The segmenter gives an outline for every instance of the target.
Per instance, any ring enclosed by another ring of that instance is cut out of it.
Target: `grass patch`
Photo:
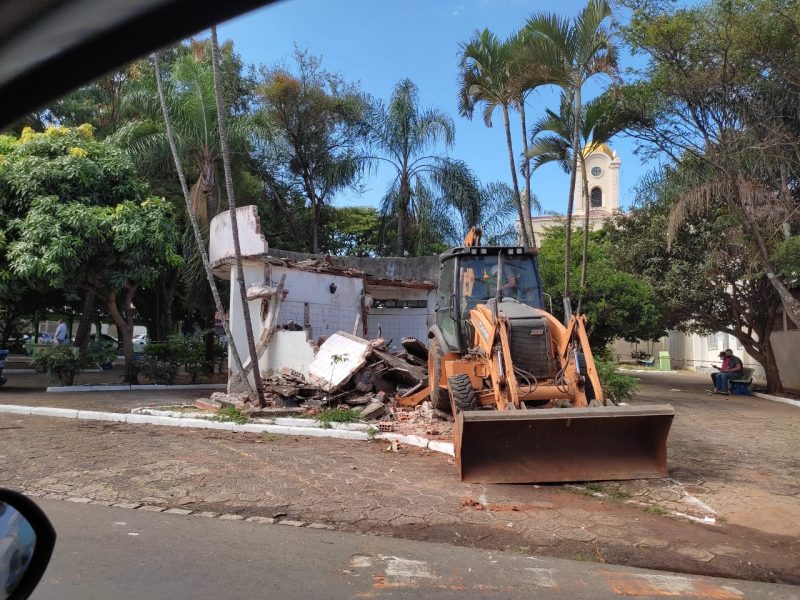
[[[248,416],[241,412],[241,410],[235,407],[229,406],[231,407],[226,407],[218,411],[213,420],[227,422],[233,422],[239,424],[243,424],[248,422]]]
[[[633,496],[626,491],[620,489],[616,489],[608,492],[610,498],[620,501],[624,501],[629,499]]]
[[[360,412],[352,408],[335,408],[331,409],[323,409],[315,418],[320,424],[322,428],[331,428],[332,423],[352,423],[360,421],[361,417]]]
[[[275,441],[279,439],[279,435],[270,432],[262,432],[258,440],[260,442],[270,442]]]
[[[650,513],[655,515],[664,516],[668,515],[670,513],[664,509],[658,506],[648,506],[645,510]]]

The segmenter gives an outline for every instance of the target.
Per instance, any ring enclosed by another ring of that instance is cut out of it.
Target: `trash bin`
[[[0,386],[4,385],[7,380],[2,374],[5,366],[5,361],[6,357],[9,353],[9,350],[4,349],[0,349]]]
[[[659,351],[659,370],[664,371],[671,371],[671,362],[670,357],[668,351]]]

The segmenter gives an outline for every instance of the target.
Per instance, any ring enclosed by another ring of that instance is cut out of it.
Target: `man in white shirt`
[[[67,335],[67,327],[63,319],[60,319],[54,336],[55,344],[65,344],[68,342]]]

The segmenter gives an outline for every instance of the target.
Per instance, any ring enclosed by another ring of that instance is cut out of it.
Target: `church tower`
[[[590,212],[590,216],[603,217],[610,215],[619,210],[620,204],[620,173],[621,161],[617,153],[606,144],[590,145],[584,148],[586,166],[588,173],[588,181]],[[577,170],[576,185],[574,197],[574,216],[584,216],[584,206],[582,192],[582,173],[580,163]]]

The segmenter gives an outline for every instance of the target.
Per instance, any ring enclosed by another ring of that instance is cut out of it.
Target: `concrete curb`
[[[227,384],[181,384],[177,385],[86,385],[64,386],[51,386],[46,388],[46,391],[52,393],[76,393],[99,392],[114,392],[147,391],[182,390],[227,389]]]
[[[373,439],[388,441],[394,441],[448,455],[454,457],[454,447],[452,443],[438,440],[430,440],[419,436],[394,433],[378,433],[371,436],[369,424],[332,424],[331,428],[320,427],[316,421],[308,419],[277,418],[273,424],[269,422],[240,424],[199,418],[143,414],[144,409],[130,413],[119,413],[46,407],[36,407],[17,405],[0,405],[0,413],[37,416],[44,416],[88,420],[110,421],[131,424],[139,424],[221,430],[225,431],[334,438],[347,440],[366,441]]]
[[[782,397],[772,395],[759,392],[751,392],[751,395],[764,399],[772,401],[779,402],[791,405],[796,407],[800,407],[800,401]]]

